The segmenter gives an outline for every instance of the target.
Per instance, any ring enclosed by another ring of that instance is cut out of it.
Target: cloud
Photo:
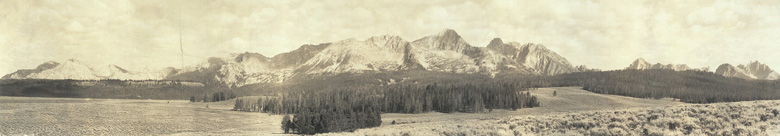
[[[84,0],[66,1],[0,1],[0,68],[0,72],[9,73],[17,69],[30,68],[49,60],[63,61],[69,58],[76,58],[98,66],[114,64],[131,69],[178,67],[198,63],[212,56],[224,56],[230,53],[255,52],[270,56],[295,49],[300,45],[333,42],[350,38],[364,39],[375,35],[398,35],[409,41],[449,28],[457,31],[473,46],[484,46],[493,38],[499,37],[507,41],[540,43],[568,59],[574,64],[606,69],[621,69],[639,57],[655,62],[666,63],[683,63],[698,67],[706,66],[715,67],[722,63],[746,63],[751,60],[758,60],[780,70],[780,57],[776,52],[780,47],[780,9],[780,1],[732,1],[726,0],[704,1],[566,1],[561,0],[537,1],[490,0],[486,1],[456,0],[410,1],[350,1],[346,0],[324,1],[293,0],[289,1],[190,0],[186,1],[119,0],[103,1]],[[179,36],[182,42],[185,57],[183,63],[180,57]]]

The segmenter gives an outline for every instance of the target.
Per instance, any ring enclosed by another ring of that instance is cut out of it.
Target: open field
[[[383,126],[388,125],[394,120],[398,123],[413,123],[411,124],[430,122],[449,122],[459,124],[474,120],[497,117],[525,115],[543,115],[567,113],[581,112],[585,111],[619,109],[634,107],[657,107],[677,105],[685,103],[672,101],[671,99],[663,99],[659,100],[635,98],[613,95],[607,95],[588,92],[577,87],[558,87],[554,88],[541,88],[536,90],[532,90],[531,94],[538,97],[542,107],[519,109],[515,111],[503,110],[497,110],[487,113],[474,114],[472,113],[453,113],[449,114],[445,113],[406,114],[391,113],[382,115]],[[557,96],[553,96],[553,91],[557,92]]]
[[[598,134],[606,133],[631,134],[642,133],[644,128],[648,128],[648,134],[683,134],[687,126],[695,126],[691,134],[701,134],[706,131],[694,131],[716,126],[694,125],[701,119],[723,122],[720,126],[732,130],[758,133],[776,131],[778,118],[769,118],[773,109],[780,109],[780,101],[770,101],[706,104],[702,105],[686,104],[668,99],[653,100],[592,93],[582,90],[577,87],[560,87],[558,88],[544,88],[531,91],[541,102],[542,107],[519,109],[515,111],[501,110],[478,114],[466,113],[382,114],[382,126],[345,133],[327,133],[322,135],[401,135],[405,134],[418,135],[464,134],[481,135],[497,134],[502,135],[529,134],[543,135]],[[25,134],[46,135],[150,135],[154,134],[173,135],[281,135],[280,123],[282,116],[262,113],[229,111],[233,108],[233,100],[211,103],[191,103],[187,101],[103,99],[18,97],[0,97],[0,134],[13,135]],[[714,114],[720,111],[756,111],[742,113],[738,119],[732,119],[731,115]],[[669,121],[673,118],[686,118],[680,122]],[[647,122],[642,122],[654,115],[658,118]],[[644,126],[634,128],[629,124],[644,124]],[[674,130],[669,129],[669,123],[677,125]],[[751,122],[751,126],[745,126],[745,121]],[[699,111],[709,111],[699,115]],[[717,116],[727,116],[728,120]],[[557,92],[557,96],[552,95],[553,91]],[[763,114],[766,121],[761,120]]]
[[[169,101],[165,100],[140,100],[106,99],[58,98],[8,97],[0,97],[0,135],[19,135],[23,134],[34,135],[161,135],[206,135],[210,134],[231,135],[261,135],[279,133],[283,131],[279,129],[281,117],[280,115],[273,115],[230,111],[232,104],[227,102],[207,103],[192,103],[182,100]]]

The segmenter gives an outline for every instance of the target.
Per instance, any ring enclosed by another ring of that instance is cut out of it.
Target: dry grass
[[[776,115],[775,111],[780,109],[780,101],[753,101],[743,102],[694,105],[681,105],[666,107],[647,108],[643,107],[614,110],[592,111],[573,113],[567,113],[547,115],[526,115],[484,118],[480,119],[468,119],[388,125],[378,128],[364,129],[351,133],[332,133],[323,135],[582,135],[605,136],[640,135],[655,135],[659,136],[672,135],[778,135],[780,123],[780,114]]]
[[[181,100],[174,101],[160,100],[132,100],[108,99],[43,98],[17,97],[0,97],[0,135],[207,135],[211,134],[232,135],[265,135],[283,132],[279,127],[282,116],[274,115],[229,111],[233,108],[232,102],[203,103],[191,103]]]

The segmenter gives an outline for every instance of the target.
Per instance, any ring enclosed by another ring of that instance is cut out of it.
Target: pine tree
[[[291,128],[292,122],[291,124],[291,119],[289,115],[285,115],[283,118],[281,125],[282,125],[281,127],[284,131],[284,133],[289,133],[289,132]]]

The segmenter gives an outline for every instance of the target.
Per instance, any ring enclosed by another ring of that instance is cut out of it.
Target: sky
[[[709,67],[713,71],[722,63],[745,64],[751,61],[759,61],[780,70],[780,0],[692,0],[678,1],[656,0],[595,1],[579,0],[566,1],[562,0],[510,0],[506,1],[490,0],[425,0],[356,1],[350,0],[308,1],[304,0],[269,0],[265,1],[225,0],[25,0],[0,0],[0,75],[13,72],[19,69],[31,69],[47,61],[63,62],[73,58],[99,68],[114,64],[130,70],[154,70],[170,67],[178,68],[203,62],[209,57],[223,57],[232,53],[255,52],[269,57],[296,49],[301,45],[334,42],[351,38],[362,40],[372,36],[395,35],[411,41],[449,29],[456,30],[470,45],[484,47],[494,38],[501,38],[506,42],[535,43],[542,44],[566,58],[573,64],[608,70],[625,68],[637,58],[643,58],[649,62],[684,64],[694,67]]]

